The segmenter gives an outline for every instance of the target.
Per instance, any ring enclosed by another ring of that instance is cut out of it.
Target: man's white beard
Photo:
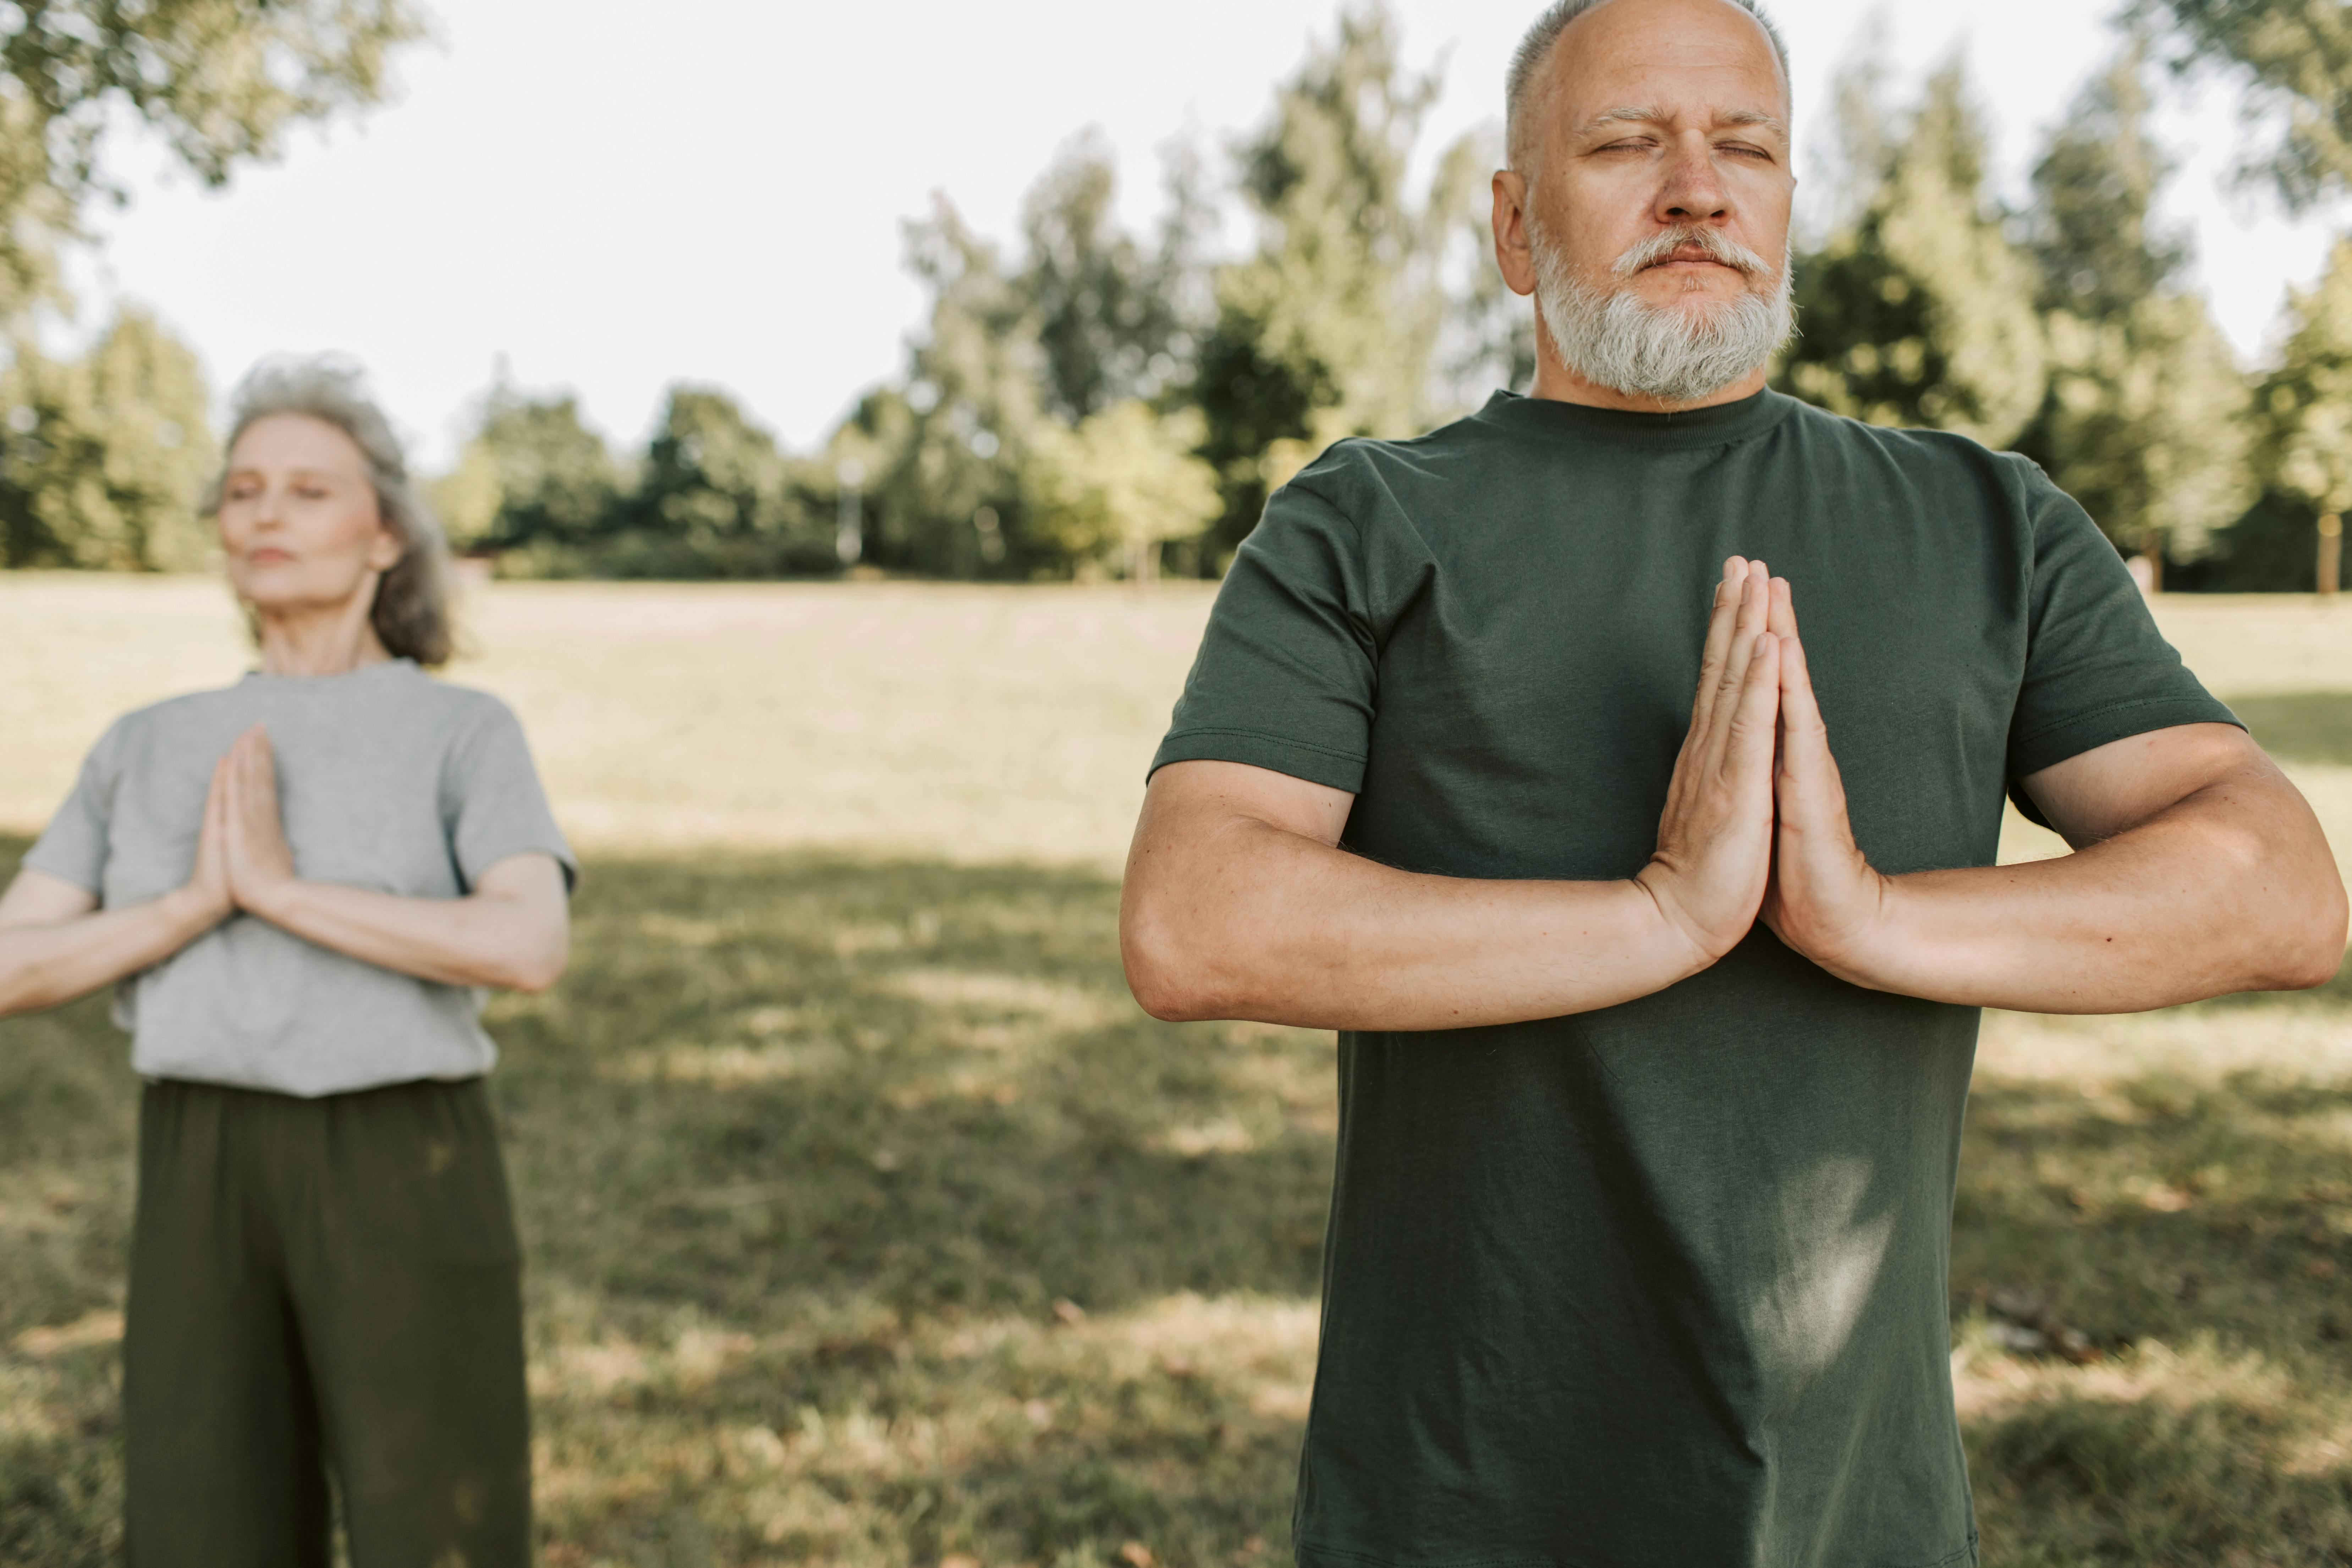
[[[1678,305],[1654,305],[1623,286],[1602,293],[1573,276],[1563,251],[1531,226],[1532,252],[1538,278],[1537,303],[1553,343],[1568,367],[1595,384],[1674,405],[1696,404],[1764,366],[1794,331],[1790,268],[1785,256],[1777,273],[1777,286],[1769,297],[1748,291],[1730,302],[1696,310]],[[1661,233],[1626,251],[1612,266],[1612,272],[1625,279],[1686,243],[1701,245],[1715,258],[1753,276],[1772,271],[1761,258],[1716,229],[1696,226]]]

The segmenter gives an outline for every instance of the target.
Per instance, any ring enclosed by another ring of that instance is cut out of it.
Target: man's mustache
[[[1772,270],[1761,257],[1716,228],[1701,226],[1684,226],[1662,231],[1625,250],[1612,265],[1612,273],[1625,278],[1670,258],[1675,251],[1687,247],[1701,249],[1709,259],[1751,276],[1768,274]]]

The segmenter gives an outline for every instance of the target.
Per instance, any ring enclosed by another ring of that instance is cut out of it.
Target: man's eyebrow
[[[1785,139],[1788,135],[1787,127],[1780,119],[1759,110],[1738,110],[1723,112],[1718,118],[1719,123],[1738,126],[1759,126],[1770,129]]]
[[[1622,124],[1662,125],[1671,122],[1676,116],[1659,107],[1621,106],[1600,113],[1578,128],[1580,133],[1593,133],[1610,126]],[[1758,110],[1731,110],[1715,116],[1717,125],[1768,128],[1786,139],[1788,133],[1786,125],[1778,118]]]
[[[1643,124],[1664,124],[1674,117],[1662,109],[1628,106],[1616,108],[1601,112],[1578,128],[1580,132],[1590,132],[1614,124],[1625,123]]]

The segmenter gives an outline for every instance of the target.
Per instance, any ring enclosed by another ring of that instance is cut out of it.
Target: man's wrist
[[[1863,916],[1816,952],[1806,953],[1815,963],[1839,978],[1867,989],[1899,990],[1911,967],[1906,958],[1910,947],[1905,934],[1905,912],[1908,905],[1900,879],[1867,869],[1870,893]]]
[[[1679,915],[1670,890],[1662,889],[1651,876],[1652,867],[1627,880],[1628,895],[1635,900],[1636,919],[1646,922],[1646,938],[1636,950],[1651,955],[1661,978],[1654,989],[1662,989],[1706,970],[1723,955]]]

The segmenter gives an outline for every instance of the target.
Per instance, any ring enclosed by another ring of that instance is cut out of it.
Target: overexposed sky
[[[399,97],[364,121],[297,137],[279,164],[244,170],[226,192],[205,192],[137,138],[115,144],[131,205],[94,215],[105,245],[74,273],[88,322],[120,297],[145,303],[197,348],[218,388],[268,351],[337,348],[359,356],[426,462],[443,462],[500,355],[520,386],[578,392],[593,421],[620,444],[641,441],[669,384],[685,379],[727,387],[794,448],[814,445],[863,390],[897,371],[923,300],[900,265],[900,223],[945,192],[983,232],[1010,240],[1023,192],[1070,135],[1097,125],[1119,153],[1126,208],[1139,225],[1156,212],[1160,146],[1191,127],[1214,146],[1263,117],[1274,85],[1333,24],[1338,0],[1194,0],[1181,6],[1019,0],[986,6],[915,0],[878,6],[676,0],[661,6],[439,0],[439,43],[403,58]],[[1832,72],[1881,9],[1899,68],[1916,74],[1960,47],[1995,124],[2003,183],[2017,189],[2039,137],[2106,53],[2112,0],[1977,0],[1965,6],[1781,0],[1773,7],[1793,51],[1801,177]],[[2201,272],[2223,326],[2244,356],[2259,356],[2289,283],[2308,282],[2323,262],[2327,231],[2221,191],[2235,133],[2225,93],[2168,126],[2191,161],[2174,185],[2172,205],[2196,226]],[[1392,0],[1412,62],[1445,65],[1429,143],[1498,117],[1503,64],[1538,0]]]

